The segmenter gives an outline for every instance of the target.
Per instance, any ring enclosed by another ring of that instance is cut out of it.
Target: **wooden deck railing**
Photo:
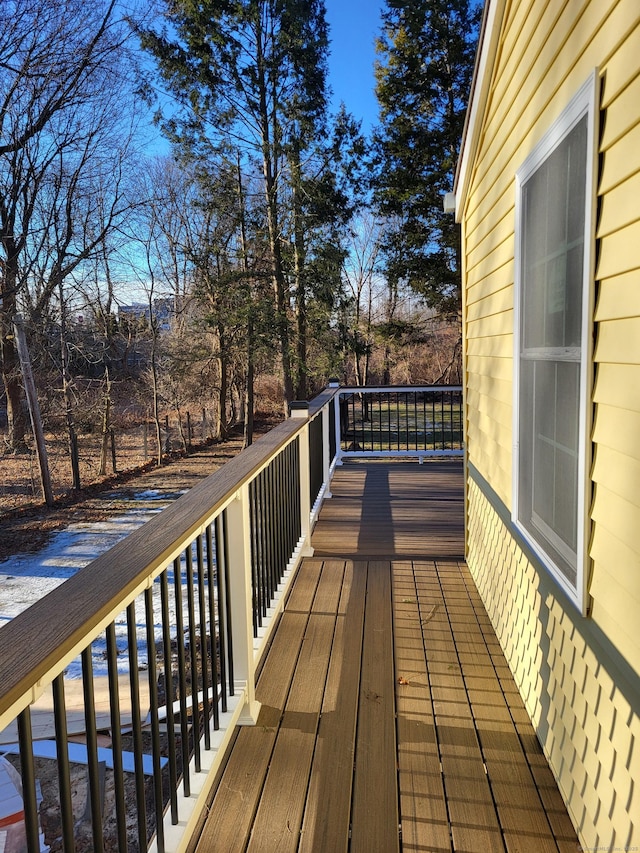
[[[336,416],[336,433],[338,437],[338,465],[344,457],[418,457],[421,462],[425,457],[463,456],[462,388],[457,386],[413,386],[409,387],[342,387],[337,397]]]
[[[255,698],[256,667],[269,639],[291,578],[301,558],[311,553],[310,532],[329,487],[332,469],[342,454],[341,418],[344,408],[335,403],[341,390],[334,384],[310,403],[292,404],[291,417],[140,528],[0,629],[0,732],[6,748],[7,731],[14,731],[21,774],[26,848],[33,853],[60,837],[64,851],[74,850],[79,817],[90,820],[93,851],[105,850],[103,827],[105,765],[113,770],[113,794],[109,800],[116,836],[110,849],[183,850],[201,812],[217,768],[236,724],[255,724],[259,708]],[[57,758],[57,803],[49,810],[59,821],[43,829],[39,811],[38,762],[42,753]],[[87,764],[87,798],[79,813],[71,782],[70,756]],[[413,431],[429,431],[416,422],[427,413],[427,405],[412,404]],[[76,727],[85,739],[81,747],[71,743],[75,705],[82,716]],[[100,747],[99,731],[110,731],[110,749]],[[347,389],[350,396],[365,389]]]

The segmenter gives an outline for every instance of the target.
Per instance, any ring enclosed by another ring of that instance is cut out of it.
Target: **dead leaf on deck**
[[[398,684],[403,685],[410,685],[410,681],[401,675],[398,679]]]

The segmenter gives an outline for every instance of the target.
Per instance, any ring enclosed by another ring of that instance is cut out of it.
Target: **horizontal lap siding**
[[[468,488],[468,561],[584,844],[592,847],[640,844],[640,793],[632,783],[640,777],[638,700],[631,708],[615,685],[620,660],[640,673],[640,632],[636,629],[640,602],[640,148],[640,6],[636,0],[507,1],[488,96],[462,214],[465,273],[464,309],[468,460],[489,485],[507,518],[511,508],[514,237],[515,173],[594,68],[598,67],[602,84],[595,306],[593,465],[591,617],[583,621],[542,568],[535,568],[471,479]],[[601,631],[614,648],[610,658],[591,639]]]
[[[596,270],[594,426],[593,430],[594,454],[592,477],[594,484],[592,543],[593,574],[590,591],[593,598],[592,617],[636,669],[640,672],[640,634],[637,628],[637,614],[640,609],[640,286],[640,10],[636,3],[609,63],[603,69],[604,87],[602,92],[600,202],[597,230],[599,254]]]

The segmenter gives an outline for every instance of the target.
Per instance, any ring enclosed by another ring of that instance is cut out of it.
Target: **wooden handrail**
[[[0,720],[9,712],[8,719],[15,717],[31,700],[44,680],[50,682],[101,627],[140,591],[178,554],[185,543],[230,501],[239,488],[256,474],[285,445],[304,427],[305,419],[284,421],[194,487],[163,511],[0,628]]]

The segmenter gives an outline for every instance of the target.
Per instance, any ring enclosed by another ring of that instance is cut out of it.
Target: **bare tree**
[[[81,0],[6,0],[0,6],[0,298],[1,369],[6,392],[9,426],[7,442],[15,450],[23,446],[26,429],[15,347],[9,328],[18,306],[39,318],[67,276],[98,247],[105,233],[116,224],[128,206],[123,194],[122,137],[116,130],[123,108],[131,64],[123,56],[130,33],[118,17],[116,0],[88,3]],[[100,199],[103,218],[97,216]]]
[[[364,212],[352,222],[352,237],[348,252],[343,265],[343,277],[352,307],[352,328],[347,331],[347,337],[353,353],[356,384],[366,386],[369,376],[369,361],[372,344],[372,331],[376,298],[376,278],[381,250],[381,242],[382,230],[379,222],[370,212]]]

